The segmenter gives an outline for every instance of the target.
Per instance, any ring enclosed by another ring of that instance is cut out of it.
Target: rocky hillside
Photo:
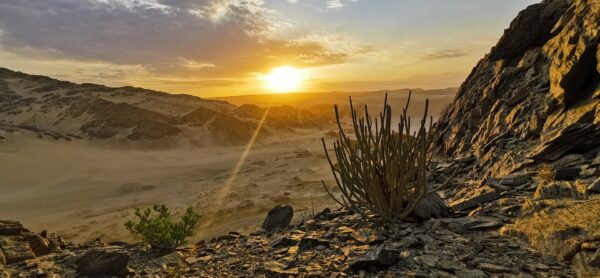
[[[477,65],[460,88],[451,106],[444,111],[438,126],[441,133],[436,143],[444,153],[451,156],[475,153],[478,169],[487,176],[502,176],[521,169],[530,164],[555,161],[568,154],[585,154],[600,147],[600,52],[598,46],[600,39],[600,1],[578,0],[546,0],[539,4],[533,5],[521,12],[506,31],[498,43]]]
[[[82,139],[124,143],[159,142],[169,144],[180,142],[186,142],[196,145],[212,144],[233,145],[246,143],[253,134],[262,115],[252,114],[250,118],[242,109],[223,101],[201,99],[190,95],[177,95],[131,87],[112,88],[93,84],[78,84],[57,80],[43,76],[35,76],[0,68],[0,135],[0,139],[14,133],[31,133],[40,137],[69,140]],[[319,127],[323,123],[313,120],[307,121],[290,118],[290,115],[298,115],[308,118],[312,117],[309,112],[291,107],[275,107],[267,122],[267,127],[280,128],[300,127],[309,128]],[[255,111],[260,114],[265,111]],[[267,135],[268,131],[261,134]],[[288,111],[283,113],[276,111]]]

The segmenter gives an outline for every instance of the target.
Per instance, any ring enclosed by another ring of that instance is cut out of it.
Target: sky
[[[478,61],[490,50],[520,10],[539,1],[526,0],[211,0],[0,0],[0,67],[82,83],[95,83],[113,86],[135,86],[175,93],[187,93],[203,97],[269,93],[264,84],[265,77],[273,68],[288,66],[297,69],[304,79],[297,89],[301,91],[362,91],[407,88],[422,88],[426,89],[458,87]]]

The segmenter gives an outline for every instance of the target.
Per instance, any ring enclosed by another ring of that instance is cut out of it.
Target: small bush
[[[147,208],[143,210],[137,208],[135,214],[139,221],[127,221],[125,225],[128,230],[137,237],[141,238],[144,243],[149,244],[152,248],[167,249],[173,249],[179,246],[185,242],[185,238],[192,236],[194,233],[194,229],[201,216],[193,210],[192,207],[188,207],[178,223],[174,223],[171,219],[171,215],[167,207],[163,204],[156,204],[151,208]]]

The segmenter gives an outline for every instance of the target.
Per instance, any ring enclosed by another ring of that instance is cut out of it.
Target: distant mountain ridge
[[[129,86],[114,88],[90,83],[78,84],[38,75],[30,75],[0,67],[0,139],[12,134],[25,133],[39,137],[68,140],[93,140],[112,143],[145,143],[165,145],[189,144],[197,146],[208,145],[238,145],[247,143],[264,117],[265,127],[260,133],[259,139],[263,138],[277,130],[292,130],[298,128],[331,128],[335,120],[333,105],[340,104],[340,112],[343,119],[348,119],[348,97],[352,95],[360,112],[366,104],[375,111],[382,105],[386,91],[349,93],[337,92],[328,93],[246,96],[217,99],[206,99],[186,94],[173,94]],[[409,113],[421,115],[425,98],[433,99],[431,111],[434,116],[453,98],[455,88],[436,90],[415,90]],[[404,107],[410,89],[390,91],[388,101],[399,111],[399,106]],[[238,100],[232,104],[227,100]]]
[[[78,139],[103,140],[113,142],[153,141],[169,144],[184,141],[197,145],[211,144],[226,145],[236,145],[246,143],[254,132],[262,115],[246,115],[241,108],[224,101],[210,100],[183,94],[173,94],[132,87],[113,88],[94,84],[79,84],[53,79],[45,76],[29,75],[0,67],[0,132],[13,133],[22,131],[35,133],[40,137],[48,137],[67,140]],[[288,117],[281,121],[275,115],[270,116],[268,124],[274,127],[320,127],[323,123],[317,120],[304,122],[303,118],[311,118],[310,113],[289,106],[286,111],[303,116],[292,119]],[[267,135],[269,130],[261,132],[262,136]]]

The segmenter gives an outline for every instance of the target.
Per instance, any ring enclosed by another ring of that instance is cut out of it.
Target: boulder
[[[76,261],[77,271],[80,276],[95,277],[125,277],[128,273],[127,265],[130,257],[125,253],[118,250],[104,249],[91,249],[84,254]]]
[[[294,211],[292,207],[287,205],[281,205],[273,208],[269,211],[262,225],[262,228],[267,231],[279,230],[287,228],[290,224],[293,217]]]
[[[25,236],[25,240],[28,242],[29,246],[36,256],[40,256],[47,255],[53,252],[49,244],[49,241],[36,234],[30,234]]]

